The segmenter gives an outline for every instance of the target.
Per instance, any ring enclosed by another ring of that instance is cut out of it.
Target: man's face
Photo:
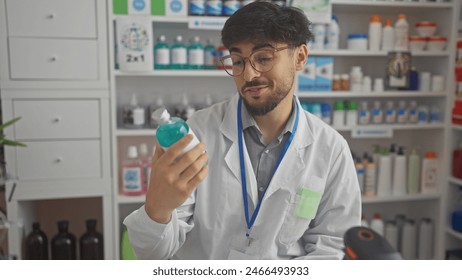
[[[240,95],[242,98],[247,109],[252,115],[259,116],[264,115],[271,111],[288,95],[292,96],[294,89],[294,85],[296,70],[296,59],[294,58],[294,50],[290,48],[284,48],[288,46],[284,44],[273,44],[255,45],[252,43],[246,42],[233,45],[229,48],[231,55],[238,55],[245,58],[251,57],[258,70],[258,64],[272,63],[272,68],[267,72],[259,72],[253,68],[248,58],[241,63],[245,63],[244,69],[241,75],[233,77]],[[272,61],[267,60],[267,56],[259,56],[260,51],[268,50],[267,54],[272,54]],[[275,52],[273,50],[283,49]],[[296,53],[298,48],[295,48]]]

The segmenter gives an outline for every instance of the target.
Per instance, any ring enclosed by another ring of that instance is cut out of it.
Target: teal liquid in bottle
[[[162,36],[159,36],[158,40],[154,47],[154,68],[157,69],[169,69],[170,67],[170,50],[169,46],[166,42],[166,38],[164,35],[160,35]]]
[[[172,117],[165,108],[160,108],[154,112],[153,111],[152,117],[156,122],[160,124],[156,132],[156,138],[161,147],[166,150],[175,143],[182,138],[188,134],[192,134],[194,138],[183,151],[183,154],[196,146],[199,142],[197,138],[189,127],[185,121],[180,118],[176,117]]]
[[[204,69],[216,69],[216,49],[211,39],[207,39],[207,44],[204,49]]]
[[[183,36],[179,35],[175,38],[175,42],[171,48],[171,69],[186,69],[188,68],[187,61],[187,49],[183,42]]]
[[[200,38],[198,36],[194,36],[192,39],[190,44],[188,48],[188,63],[189,69],[204,69],[204,48],[200,42]]]

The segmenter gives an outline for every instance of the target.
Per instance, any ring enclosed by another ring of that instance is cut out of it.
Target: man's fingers
[[[168,163],[169,164],[173,163],[176,159],[192,140],[193,138],[192,134],[188,134],[182,138],[174,144],[168,148],[168,149],[165,153],[166,158]]]
[[[194,176],[196,176],[207,163],[208,159],[208,154],[206,153],[201,152],[198,158],[196,159],[188,166],[184,170],[180,175],[181,180],[185,182],[189,182]]]

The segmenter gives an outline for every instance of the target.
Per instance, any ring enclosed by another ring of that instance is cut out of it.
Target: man
[[[239,94],[227,101],[197,112],[189,119],[189,125],[202,142],[179,158],[181,152],[192,139],[188,135],[164,152],[158,147],[153,158],[151,181],[144,206],[129,215],[124,222],[128,229],[131,243],[138,258],[149,259],[342,259],[343,234],[351,227],[360,225],[360,193],[354,165],[348,145],[343,137],[316,117],[302,110],[298,99],[294,97],[296,72],[303,69],[308,56],[307,42],[313,37],[309,30],[310,23],[301,11],[288,7],[283,8],[267,2],[255,2],[240,9],[227,20],[222,31],[222,42],[230,51],[230,55],[222,58],[223,64],[231,66],[227,71],[234,79]]]

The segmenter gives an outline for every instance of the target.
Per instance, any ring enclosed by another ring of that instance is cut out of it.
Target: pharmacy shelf
[[[155,129],[151,129],[145,128],[147,129],[118,129],[116,135],[119,136],[125,137],[140,136],[153,136],[156,134],[156,130]]]
[[[370,197],[362,197],[362,203],[365,204],[386,203],[403,202],[418,201],[433,200],[437,200],[441,198],[441,193],[435,193],[433,194],[409,194],[401,196],[386,196],[380,197],[382,196]]]
[[[451,178],[450,176],[448,180],[451,184],[452,183],[456,185],[462,186],[462,179],[459,179],[455,177],[451,176]]]
[[[452,124],[451,127],[453,130],[462,130],[462,125],[460,125]]]
[[[462,233],[457,231],[456,231],[449,227],[447,227],[446,231],[447,233],[455,238],[456,238],[462,241]]]
[[[337,50],[310,50],[309,53],[312,56],[340,56],[363,57],[373,57],[375,56],[380,57],[384,57],[388,55],[388,51],[359,51],[344,49]],[[412,57],[430,57],[449,56],[452,54],[448,51],[445,50],[441,51],[424,51],[412,52]]]
[[[119,204],[131,204],[144,203],[145,201],[145,195],[131,196],[116,195],[116,199]]]
[[[144,76],[161,77],[173,77],[171,76],[180,77],[231,77],[223,70],[151,70],[153,71],[137,72],[132,72],[114,71],[114,75],[119,77],[128,76],[132,77],[135,76],[146,77]]]
[[[397,97],[401,98],[406,97],[445,97],[447,96],[445,92],[438,92],[416,91],[394,91],[372,92],[364,92],[342,91],[326,91],[322,92],[315,91],[311,92],[298,92],[296,95],[300,98],[354,98],[384,98]]]
[[[365,125],[354,127],[333,127],[338,131],[351,131],[355,129],[367,128],[368,129],[381,129],[402,130],[425,130],[440,129],[444,129],[445,125],[442,123],[431,123],[427,124],[395,124],[373,125]]]
[[[334,8],[339,9],[346,12],[356,13],[360,13],[367,12],[367,13],[378,12],[387,13],[391,11],[396,11],[396,8],[412,8],[412,10],[416,10],[434,8],[440,8],[449,9],[453,8],[453,2],[445,3],[439,2],[435,3],[429,2],[416,2],[404,1],[400,2],[396,1],[379,1],[365,0],[361,1],[355,0],[330,0]]]
[[[187,24],[189,29],[212,30],[221,31],[228,17],[216,16],[218,17],[196,16],[143,16],[143,18],[149,18],[152,22],[157,23],[180,24]],[[114,15],[111,18],[112,20],[134,17],[130,15]]]

